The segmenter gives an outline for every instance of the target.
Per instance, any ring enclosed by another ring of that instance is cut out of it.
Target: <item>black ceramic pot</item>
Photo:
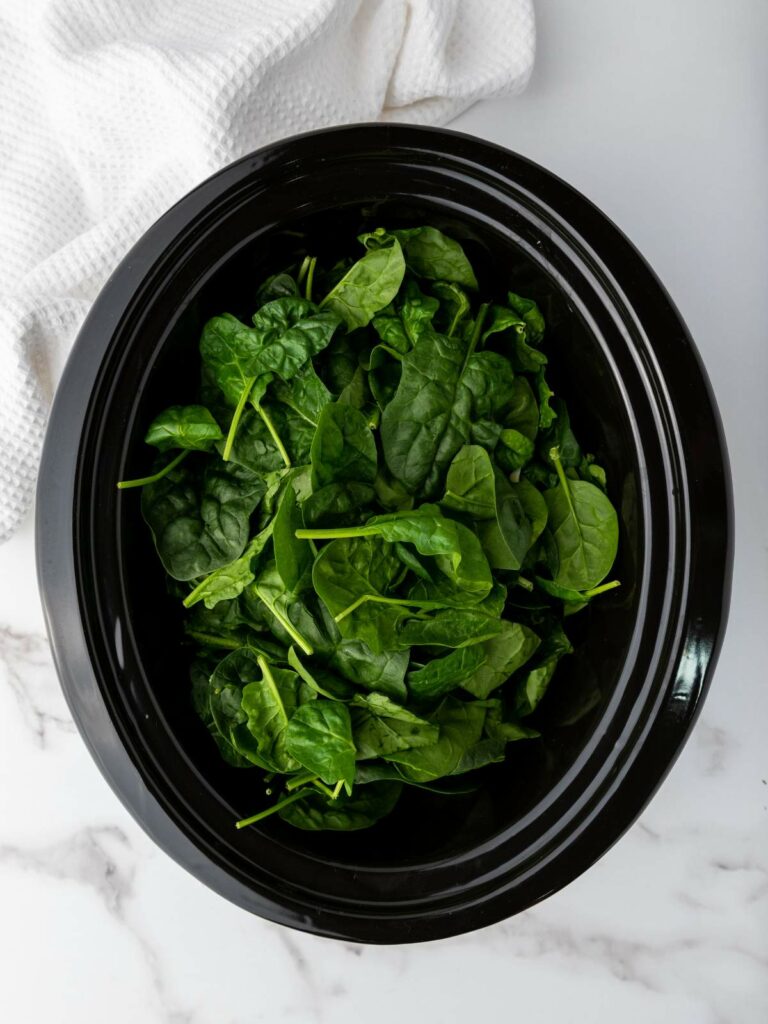
[[[662,286],[626,238],[585,198],[537,165],[496,146],[454,132],[399,126],[369,125],[322,131],[276,143],[223,170],[178,203],[136,245],[105,286],[77,340],[54,403],[39,480],[37,531],[40,584],[56,662],[73,715],[100,768],[125,805],[157,843],[198,878],[240,906],[278,922],[325,935],[381,943],[431,939],[480,927],[522,910],[562,887],[595,861],[632,822],[666,774],[692,726],[712,673],[725,622],[730,585],[731,499],[725,447],[714,401],[688,332]],[[564,662],[537,716],[543,740],[511,745],[507,762],[488,771],[486,787],[474,795],[451,798],[410,790],[394,813],[368,832],[306,834],[274,819],[238,833],[232,824],[263,800],[253,773],[226,767],[191,709],[179,620],[140,514],[138,493],[116,491],[116,480],[141,474],[149,463],[142,436],[156,410],[195,395],[198,333],[205,318],[222,311],[247,312],[255,281],[287,263],[299,246],[327,259],[348,250],[349,238],[366,227],[432,222],[463,241],[487,293],[502,293],[507,285],[545,305],[554,382],[568,398],[576,431],[605,466],[622,527],[617,574],[624,584],[576,620],[578,654]]]

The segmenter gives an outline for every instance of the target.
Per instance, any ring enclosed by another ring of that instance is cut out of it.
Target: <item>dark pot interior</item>
[[[673,760],[695,715],[723,626],[729,579],[729,489],[717,415],[690,339],[666,294],[631,245],[592,205],[544,170],[502,150],[453,133],[368,125],[282,142],[225,170],[187,197],[148,233],[110,281],[81,333],[54,410],[41,476],[40,576],[53,643],[68,698],[86,739],[117,792],[150,833],[184,865],[227,897],[265,916],[314,931],[375,942],[428,938],[477,927],[529,905],[570,880],[603,852],[639,811]],[[326,263],[348,253],[361,229],[431,223],[463,241],[485,294],[502,300],[507,287],[538,300],[546,316],[552,385],[568,402],[575,434],[605,467],[622,528],[615,574],[623,585],[568,622],[577,654],[564,660],[534,720],[544,738],[509,745],[507,762],[484,771],[476,794],[453,798],[408,789],[393,815],[360,833],[305,833],[274,819],[238,833],[233,822],[266,803],[259,771],[227,767],[191,708],[180,609],[170,596],[134,491],[117,493],[115,481],[144,473],[152,458],[142,439],[150,419],[165,406],[196,399],[200,327],[209,316],[227,311],[249,318],[260,280],[308,250]],[[686,452],[700,454],[695,476],[686,467]]]
[[[408,787],[395,812],[371,829],[355,833],[305,833],[272,818],[260,827],[281,843],[350,866],[400,866],[465,853],[523,817],[564,775],[584,748],[616,683],[629,644],[636,613],[635,569],[639,561],[639,534],[628,531],[624,517],[636,515],[637,461],[625,407],[599,345],[554,281],[516,245],[512,236],[502,237],[465,218],[447,217],[438,205],[389,201],[318,212],[293,220],[224,258],[214,275],[191,289],[162,348],[156,345],[167,324],[149,326],[133,359],[149,370],[139,395],[127,444],[127,473],[138,476],[147,470],[153,454],[142,442],[148,423],[164,406],[197,400],[199,361],[197,343],[205,320],[227,310],[249,321],[256,287],[265,276],[302,258],[305,253],[317,254],[325,267],[356,249],[355,235],[381,225],[402,226],[429,223],[462,240],[477,272],[483,294],[503,300],[507,288],[538,300],[549,325],[546,348],[552,359],[552,384],[569,402],[576,434],[608,471],[612,501],[622,509],[622,539],[615,573],[622,581],[622,592],[608,595],[568,624],[578,653],[562,662],[548,695],[533,719],[543,740],[510,745],[507,761],[475,776],[481,788],[475,795],[445,797]],[[189,705],[188,648],[184,648],[178,602],[167,595],[164,576],[139,509],[138,491],[124,496],[121,548],[132,634],[146,679],[146,694],[202,780],[221,800],[232,822],[267,805],[257,771],[228,767]]]

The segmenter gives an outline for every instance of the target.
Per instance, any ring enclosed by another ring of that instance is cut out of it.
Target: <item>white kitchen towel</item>
[[[531,0],[5,0],[0,15],[0,417],[4,429],[0,454],[0,541],[11,535],[31,503],[50,397],[77,331],[100,287],[135,239],[177,199],[216,170],[261,145],[296,132],[332,125],[377,120],[443,124],[481,98],[520,91],[529,79],[534,57],[534,24]]]

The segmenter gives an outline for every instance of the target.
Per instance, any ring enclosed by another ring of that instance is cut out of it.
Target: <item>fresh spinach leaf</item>
[[[514,410],[518,399],[514,373],[508,359],[497,353],[488,351],[474,352],[467,361],[463,376],[463,382],[472,395],[472,420],[489,419],[502,423]]]
[[[380,245],[390,245],[393,237],[402,245],[407,266],[418,276],[438,281],[454,282],[474,290],[479,286],[471,266],[460,244],[433,227],[425,227],[401,229],[388,232],[382,229],[360,236],[360,241],[375,252]]]
[[[247,727],[252,739],[249,749],[253,752],[252,760],[257,760],[266,770],[282,773],[296,772],[300,767],[300,762],[292,756],[289,745],[288,726],[299,708],[315,704],[316,695],[294,671],[270,666],[262,656],[257,656],[256,660],[260,671],[261,678],[248,682],[243,686],[241,707],[247,718]]]
[[[367,690],[383,693],[397,700],[404,701],[407,697],[407,689],[404,681],[409,659],[409,650],[380,650],[375,652],[363,642],[359,640],[340,640],[329,657],[329,666],[346,679]]]
[[[287,383],[277,379],[271,386],[271,393],[275,399],[287,405],[312,426],[316,426],[323,408],[332,401],[331,393],[316,372],[312,364],[307,362]]]
[[[295,471],[288,476],[272,522],[273,544],[276,569],[287,591],[293,592],[298,589],[303,579],[309,577],[313,560],[313,554],[310,544],[297,538],[295,532],[303,527],[304,522],[299,503],[298,492],[302,486],[302,478],[307,475],[305,471]]]
[[[517,682],[514,695],[514,708],[516,716],[523,717],[532,713],[538,705],[546,692],[559,662],[563,656],[572,652],[573,648],[561,626],[554,624],[544,640],[538,653],[535,664]]]
[[[595,485],[579,480],[568,480],[556,448],[550,452],[559,478],[559,485],[543,493],[549,511],[549,526],[554,542],[554,551],[550,566],[554,582],[563,587],[577,591],[588,591],[598,586],[609,572],[615,559],[618,545],[618,524],[616,512],[606,495]]]
[[[481,739],[487,710],[480,701],[463,702],[447,696],[429,719],[439,727],[439,738],[432,744],[395,751],[387,755],[384,760],[396,763],[405,780],[423,783],[451,774],[456,770],[467,751]]]
[[[280,272],[267,278],[259,287],[256,294],[256,306],[259,307],[272,300],[285,297],[299,296],[299,289],[296,280],[288,272]]]
[[[508,292],[507,297],[508,303],[512,310],[525,322],[527,338],[532,345],[539,345],[543,339],[545,328],[545,322],[538,306],[533,300],[525,298],[512,292]]]
[[[310,455],[312,492],[303,505],[304,517],[308,523],[324,525],[350,519],[356,511],[370,504],[374,497],[373,485],[377,471],[377,452],[372,433],[363,414],[351,405],[339,401],[326,406],[322,411],[312,443]]]
[[[216,442],[223,438],[222,432],[210,411],[202,405],[191,405],[187,406],[171,406],[152,421],[145,437],[145,442],[164,452],[175,448],[202,451],[210,451]]]
[[[461,449],[449,467],[442,505],[473,520],[484,552],[491,567],[495,569],[512,570],[519,569],[532,542],[532,527],[515,488],[493,467],[487,451],[482,446],[468,445]]]
[[[405,273],[405,262],[400,244],[396,240],[388,247],[371,251],[354,264],[321,302],[321,307],[326,307],[344,321],[350,331],[367,325],[375,314],[389,304],[398,292]]]
[[[208,609],[213,609],[220,601],[228,601],[238,597],[255,578],[254,561],[261,553],[272,536],[274,523],[276,519],[250,541],[240,557],[203,578],[183,600],[184,608],[190,608],[202,600]],[[293,538],[296,544],[302,543]]]
[[[465,445],[459,451],[452,461],[447,473],[445,493],[440,504],[445,508],[465,515],[474,520],[490,520],[496,518],[496,490],[494,469],[487,452],[478,445]]]
[[[479,667],[486,661],[485,644],[479,643],[472,646],[455,649],[449,654],[431,660],[425,665],[408,673],[407,684],[410,694],[417,700],[435,699],[443,696],[472,679]]]
[[[435,281],[432,286],[432,293],[439,300],[440,304],[434,316],[435,327],[439,332],[451,337],[455,335],[461,336],[462,327],[468,322],[471,310],[470,301],[465,291],[457,284],[447,281]]]
[[[352,737],[352,728],[349,710],[344,703],[319,698],[298,708],[287,723],[285,739],[286,751],[301,765],[330,786],[342,781],[349,793],[354,782],[356,749]]]
[[[191,677],[193,705],[228,766],[263,770],[276,801],[235,824],[239,829],[276,815],[299,828],[349,830],[371,826],[394,807],[404,784],[448,795],[475,791],[482,767],[503,760],[507,743],[539,736],[526,722],[541,701],[569,644],[561,624],[564,619],[619,584],[606,578],[618,549],[617,515],[605,493],[605,471],[576,441],[565,403],[548,387],[543,317],[535,302],[510,291],[505,304],[477,303],[475,275],[459,243],[430,226],[369,232],[362,259],[343,258],[330,268],[312,254],[261,284],[250,325],[228,314],[207,321],[201,336],[200,404],[170,406],[150,424],[146,440],[167,455],[152,475],[117,485],[143,488],[142,508],[169,576],[169,595],[184,604],[186,644],[194,646]]]
[[[509,473],[513,473],[523,468],[532,458],[534,454],[534,443],[518,430],[511,428],[505,428],[500,433],[497,447],[495,451],[497,462],[501,469]]]
[[[350,709],[354,740],[359,760],[378,758],[399,751],[435,743],[439,737],[439,726],[396,704],[383,694],[356,695]]]
[[[319,695],[332,700],[347,701],[351,700],[354,694],[354,688],[345,681],[329,672],[325,668],[312,665],[312,672],[306,663],[302,661],[296,648],[292,646],[288,651],[288,661],[290,666],[302,679],[305,683]]]
[[[484,658],[470,679],[461,684],[465,690],[480,699],[485,699],[529,660],[536,650],[540,642],[538,636],[529,628],[518,623],[502,621],[498,635],[484,641],[482,645]]]
[[[188,460],[166,476],[143,489],[141,505],[144,518],[152,532],[158,554],[168,574],[177,580],[191,580],[209,573],[231,562],[242,554],[248,541],[250,515],[264,496],[266,485],[262,478],[243,467],[212,460],[192,465]]]
[[[383,410],[381,422],[381,440],[385,462],[390,472],[410,493],[430,498],[439,493],[445,471],[459,448],[469,440],[472,403],[472,395],[463,378],[468,351],[466,344],[458,338],[429,333],[422,336],[412,350],[402,357],[402,374],[396,394]]]
[[[540,414],[538,405],[529,381],[523,376],[516,376],[513,383],[509,409],[504,420],[504,426],[515,429],[533,442],[536,438],[539,427]]]
[[[377,474],[377,455],[375,441],[365,418],[359,410],[348,404],[337,402],[325,406],[321,413],[311,447],[311,476],[312,490],[316,491],[326,485],[344,482],[353,482],[373,484]]]

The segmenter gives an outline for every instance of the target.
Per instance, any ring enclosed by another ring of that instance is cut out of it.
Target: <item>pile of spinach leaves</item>
[[[479,303],[476,276],[461,246],[433,227],[365,233],[363,257],[322,269],[312,257],[260,284],[250,324],[224,313],[205,324],[200,341],[202,368],[199,404],[169,407],[151,423],[145,440],[159,451],[153,475],[118,486],[142,486],[142,508],[160,558],[186,611],[186,637],[194,645],[191,700],[227,763],[262,770],[272,801],[238,828],[274,814],[303,829],[360,829],[391,811],[405,785],[466,792],[458,776],[504,759],[506,743],[539,735],[527,722],[548,688],[560,658],[572,651],[562,621],[618,582],[605,582],[617,554],[618,528],[602,468],[577,444],[565,406],[547,385],[543,319],[537,304],[510,291],[502,303]]]

